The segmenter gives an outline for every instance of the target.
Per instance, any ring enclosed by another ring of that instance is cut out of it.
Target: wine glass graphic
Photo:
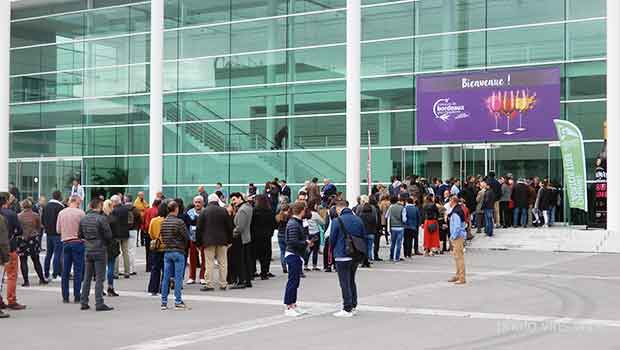
[[[517,90],[517,93],[515,101],[515,107],[518,112],[519,110],[519,127],[514,130],[521,132],[526,131],[526,128],[523,127],[523,118],[526,114],[529,109],[530,105],[529,100],[529,93],[524,90],[520,90],[522,91]]]
[[[499,120],[503,105],[502,101],[501,92],[497,92],[497,95],[493,92],[489,102],[488,105],[491,112],[492,112],[495,119],[495,128],[490,130],[493,132],[499,132],[503,131],[499,128]]]
[[[510,91],[509,94],[506,90],[504,93],[502,113],[506,117],[507,121],[507,130],[502,134],[507,135],[512,135],[516,132],[510,131],[510,119],[514,116],[515,108],[515,100],[514,91]]]

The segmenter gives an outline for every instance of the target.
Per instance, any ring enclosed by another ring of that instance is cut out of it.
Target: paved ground
[[[311,272],[302,282],[300,293],[301,305],[312,311],[311,315],[298,319],[284,318],[281,298],[286,278],[275,264],[272,271],[279,276],[272,280],[255,282],[255,287],[247,290],[205,293],[196,285],[185,287],[185,300],[193,309],[185,311],[159,311],[159,300],[144,293],[147,276],[144,272],[129,280],[117,280],[117,289],[122,297],[105,299],[115,310],[109,313],[81,312],[78,305],[65,305],[61,303],[59,282],[47,287],[19,288],[18,299],[28,305],[28,310],[12,313],[10,319],[0,321],[0,341],[3,349],[117,350],[202,349],[208,348],[236,349],[431,349],[620,349],[620,273],[618,269],[620,255],[481,250],[469,249],[466,255],[469,283],[465,286],[453,286],[445,281],[451,276],[453,262],[450,256],[420,257],[399,264],[378,263],[371,269],[360,270],[358,281],[361,300],[360,314],[352,319],[335,319],[330,314],[339,308],[340,296],[335,273]]]

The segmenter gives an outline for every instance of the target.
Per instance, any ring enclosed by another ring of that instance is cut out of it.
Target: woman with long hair
[[[271,241],[276,225],[275,216],[272,210],[270,198],[263,194],[255,196],[255,206],[252,214],[251,229],[255,258],[260,262],[260,276],[261,280],[266,280],[274,276],[269,270],[272,252],[271,247]],[[254,261],[254,266],[255,268],[255,259]]]
[[[318,267],[318,259],[320,244],[320,234],[321,228],[325,226],[325,222],[318,212],[319,202],[315,200],[310,200],[308,206],[311,216],[308,220],[308,226],[309,240],[313,242],[313,244],[308,253],[307,257],[305,261],[305,270],[309,272],[308,266],[310,258],[312,259],[312,271],[321,271]]]
[[[424,232],[424,251],[425,256],[433,256],[440,246],[439,233],[439,221],[438,223],[439,212],[433,195],[426,196],[423,208],[424,220],[423,228]]]
[[[285,233],[287,224],[290,217],[290,209],[289,204],[285,203],[280,206],[280,210],[276,216],[276,220],[278,232],[278,242],[280,253],[280,260],[282,267],[283,273],[288,273],[285,258],[286,245],[285,238]]]

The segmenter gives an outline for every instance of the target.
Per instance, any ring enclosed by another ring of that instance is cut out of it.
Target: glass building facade
[[[275,177],[284,178],[295,187],[311,177],[325,177],[342,186],[346,181],[346,0],[169,0],[165,2],[163,140],[163,186],[165,195],[187,197],[194,193],[197,185],[221,182],[231,191],[245,189],[249,181],[259,184]],[[562,182],[561,154],[555,142],[423,145],[416,143],[415,77],[420,75],[500,68],[536,66],[560,66],[562,73],[561,118],[575,122],[583,132],[590,165],[603,146],[603,126],[606,116],[606,23],[605,0],[362,0],[361,81],[361,151],[364,159],[370,139],[373,182],[388,182],[391,175],[419,174],[427,177],[466,176],[493,170],[518,176],[548,176]],[[149,188],[150,1],[70,0],[51,3],[23,0],[13,4],[11,50],[10,177],[24,193],[35,196],[68,187],[72,177],[80,177],[89,194],[120,189],[132,193]],[[362,188],[366,177],[366,161],[361,161]]]

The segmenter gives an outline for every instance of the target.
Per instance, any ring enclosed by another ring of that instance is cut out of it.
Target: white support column
[[[616,0],[607,0],[607,136],[607,182],[608,190],[607,203],[608,221],[607,226],[609,231],[616,233],[620,233],[620,215],[617,214],[620,209],[620,120],[615,113],[620,110],[620,41],[617,39],[620,38],[620,1]]]
[[[163,64],[164,26],[164,0],[151,0],[151,7],[150,70],[150,100],[149,149],[149,196],[151,201],[154,199],[157,192],[162,191],[163,167],[163,128],[162,124],[163,120]]]
[[[360,66],[361,66],[361,5],[360,0],[347,0],[346,37],[347,42],[346,47],[346,139],[346,197],[350,204],[354,205],[358,196],[360,195],[360,163],[361,95]]]
[[[10,91],[10,82],[9,78],[10,70],[10,32],[11,26],[10,22],[11,14],[11,1],[6,0],[1,2],[0,9],[0,24],[3,29],[0,29],[0,191],[8,191],[9,175],[9,129],[10,125],[9,121],[10,115],[9,101]]]

